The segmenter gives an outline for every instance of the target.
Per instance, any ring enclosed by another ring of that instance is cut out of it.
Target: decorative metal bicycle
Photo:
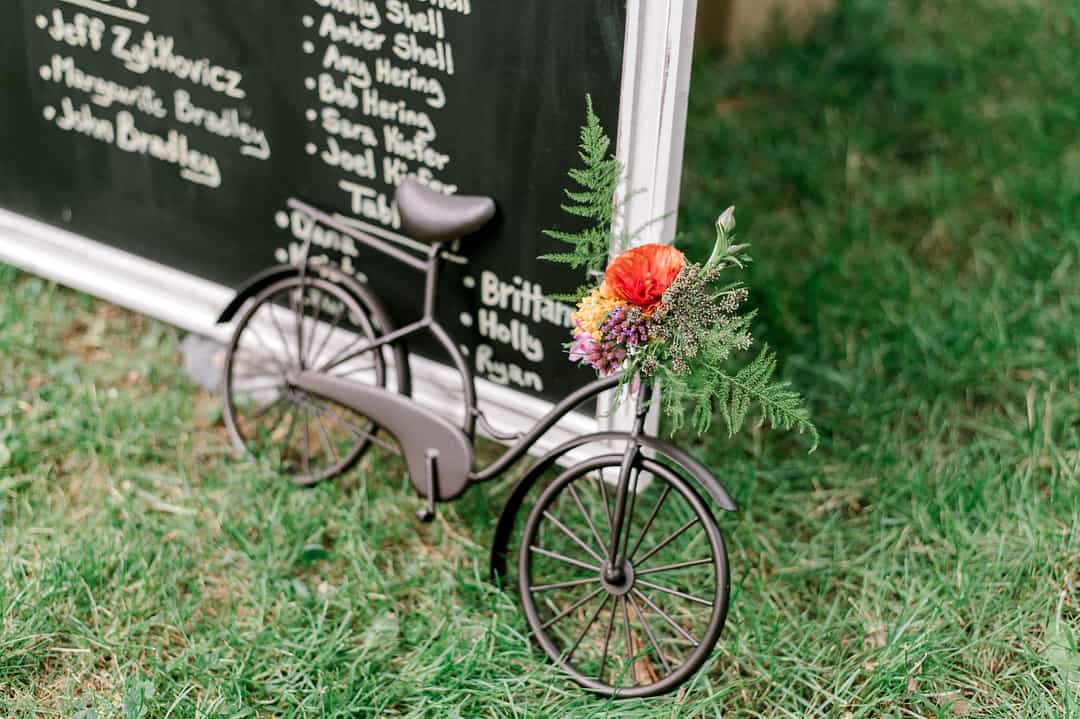
[[[395,197],[408,235],[429,248],[421,258],[294,199],[289,208],[418,270],[425,278],[422,318],[395,330],[382,303],[369,289],[334,265],[309,262],[307,244],[296,263],[272,267],[251,278],[221,315],[219,322],[237,321],[224,363],[225,422],[235,444],[248,451],[274,458],[297,484],[308,485],[344,472],[374,443],[402,456],[416,490],[427,502],[419,517],[430,522],[439,502],[456,499],[468,486],[497,477],[523,457],[536,441],[570,411],[618,385],[619,376],[602,378],[565,397],[527,433],[508,434],[491,427],[477,404],[474,378],[466,359],[434,315],[445,246],[478,230],[495,215],[490,198],[442,195],[409,181],[400,187]],[[638,392],[632,429],[589,434],[568,441],[531,464],[513,490],[496,527],[491,558],[492,577],[506,581],[513,546],[521,603],[534,638],[551,660],[579,684],[604,696],[643,697],[670,692],[688,680],[708,660],[724,625],[730,592],[725,543],[710,505],[734,512],[735,504],[710,471],[682,449],[645,432],[648,389]],[[461,379],[465,420],[456,424],[412,400],[406,338],[427,331],[442,346]],[[475,468],[473,447],[478,427],[509,447],[488,467]],[[558,472],[552,482],[543,482],[572,452],[599,446],[599,454]]]

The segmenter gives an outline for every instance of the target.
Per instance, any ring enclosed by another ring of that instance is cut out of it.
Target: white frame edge
[[[631,0],[628,7],[627,42],[634,41],[633,49],[628,44],[624,67],[617,154],[624,167],[624,174],[617,195],[622,200],[617,218],[616,231],[635,233],[635,244],[655,242],[670,243],[675,235],[681,178],[697,7],[697,0]]]
[[[617,150],[616,155],[625,170],[616,193],[619,202],[615,219],[615,235],[632,234],[634,244],[672,243],[676,231],[697,13],[697,0],[630,0],[628,4],[627,25]],[[627,403],[598,417],[601,426],[612,429],[628,427],[632,420],[632,403]],[[655,432],[659,422],[659,403],[655,402],[648,421],[649,430]],[[610,397],[600,407],[612,406]]]

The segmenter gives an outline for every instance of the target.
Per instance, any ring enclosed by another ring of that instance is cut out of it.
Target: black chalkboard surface
[[[581,278],[535,258],[556,245],[541,235],[544,228],[574,226],[559,210],[565,170],[574,163],[585,93],[592,93],[598,113],[612,132],[617,125],[627,0],[75,0],[15,0],[0,34],[0,207],[224,285],[236,286],[249,274],[294,252],[308,228],[287,213],[286,199],[294,195],[392,237],[400,224],[391,201],[394,184],[409,175],[450,192],[491,195],[500,207],[497,222],[462,246],[444,278],[440,318],[469,351],[479,377],[551,400],[592,379],[565,359],[567,312],[540,313],[536,297],[574,288]],[[416,274],[348,241],[317,248],[372,285],[402,324],[420,312]]]

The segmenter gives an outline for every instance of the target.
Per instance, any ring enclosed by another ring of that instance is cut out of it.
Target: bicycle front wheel
[[[729,589],[727,557],[721,531],[707,505],[684,478],[665,464],[639,456],[632,467],[624,526],[618,538],[611,536],[615,488],[623,456],[606,454],[568,469],[546,488],[528,514],[519,551],[519,582],[524,612],[536,640],[551,660],[579,684],[599,694],[622,697],[646,697],[670,692],[685,682],[706,662],[719,638],[726,617]],[[609,559],[612,543],[617,547],[615,563]]]

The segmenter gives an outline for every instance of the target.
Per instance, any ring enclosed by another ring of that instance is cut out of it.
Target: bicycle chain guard
[[[429,457],[434,457],[437,480],[437,502],[456,499],[468,486],[473,460],[473,448],[463,431],[455,425],[409,398],[381,388],[312,371],[304,371],[288,377],[287,381],[292,386],[348,408],[367,417],[394,437],[400,446],[408,468],[411,482],[421,496],[429,497]]]

